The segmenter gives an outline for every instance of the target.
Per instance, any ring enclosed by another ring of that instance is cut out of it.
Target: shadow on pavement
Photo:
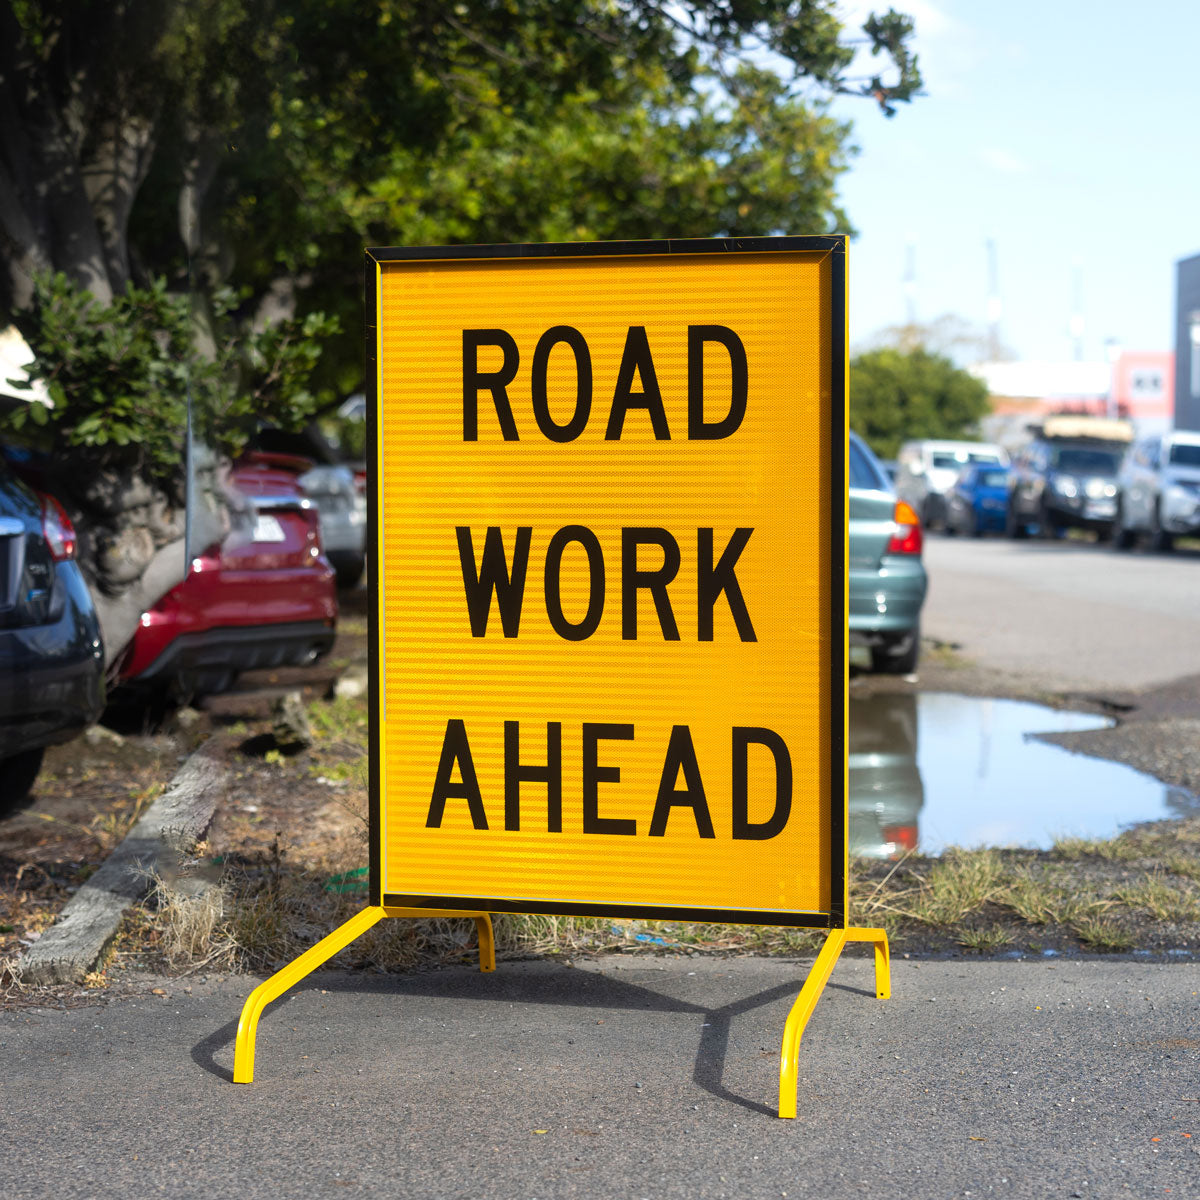
[[[269,1017],[300,993],[315,990],[338,993],[358,993],[496,1002],[515,1004],[696,1014],[703,1017],[693,1071],[693,1082],[715,1097],[764,1115],[775,1116],[775,1108],[732,1092],[722,1083],[733,1020],[755,1009],[799,994],[803,979],[774,986],[755,995],[712,1009],[590,971],[580,971],[550,963],[545,971],[503,974],[503,964],[496,976],[458,970],[413,976],[336,977],[304,980],[265,1010],[258,1029],[270,1033]],[[235,1042],[238,1023],[237,1016],[192,1047],[191,1059],[206,1072],[232,1084],[232,1071],[218,1064],[215,1056]],[[844,986],[846,991],[875,998],[873,992]]]

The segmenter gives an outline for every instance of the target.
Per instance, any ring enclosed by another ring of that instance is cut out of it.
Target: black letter
[[[594,633],[601,619],[605,597],[605,583],[603,553],[596,535],[584,526],[572,525],[559,530],[552,537],[546,555],[544,582],[545,599],[547,614],[554,631],[565,640],[579,641],[587,639]],[[577,625],[568,622],[563,612],[561,600],[561,560],[566,547],[572,541],[583,546],[588,558],[590,581],[588,608],[583,618]]]
[[[770,729],[751,727],[733,727],[732,735],[732,838],[743,840],[764,840],[772,838],[782,831],[790,815],[792,792],[792,770],[789,752],[782,738]],[[748,746],[751,742],[766,746],[774,757],[776,776],[775,808],[770,818],[764,823],[751,823],[748,818]]]
[[[645,327],[633,326],[629,328],[617,379],[612,406],[604,440],[620,440],[626,411],[631,407],[648,409],[656,440],[670,440],[670,434],[648,342]],[[631,392],[635,368],[640,376],[643,387],[643,392]]]
[[[753,532],[752,528],[738,528],[728,543],[715,569],[712,564],[713,554],[713,528],[699,528],[698,533],[697,574],[697,609],[698,641],[713,641],[713,608],[718,598],[724,591],[740,638],[744,642],[756,642],[756,636],[734,570],[737,560]]]
[[[679,640],[680,636],[667,593],[667,585],[675,578],[681,562],[681,554],[677,543],[669,532],[660,528],[622,528],[622,640],[637,640],[637,589],[642,588],[650,589],[665,640]],[[639,570],[637,566],[637,548],[639,544],[659,545],[663,551],[665,561],[657,570]]]
[[[648,836],[664,836],[671,806],[690,807],[693,811],[700,838],[714,838],[715,834],[688,726],[673,726]],[[686,787],[682,792],[674,788],[680,768],[684,773]]]
[[[519,721],[504,721],[505,805],[505,830],[520,830],[520,781],[543,782],[547,784],[547,832],[562,832],[562,761],[561,722],[547,722],[547,763],[544,767],[531,764],[522,764],[519,760]]]
[[[633,740],[635,727],[631,724],[594,724],[584,723],[582,727],[583,743],[582,794],[583,833],[636,836],[636,823],[635,819],[601,818],[598,813],[598,783],[603,782],[620,782],[620,767],[602,767],[598,765],[597,748],[598,740]]]
[[[747,359],[743,344],[735,333],[727,327],[715,325],[698,325],[688,327],[688,438],[692,440],[715,440],[731,436],[741,424],[746,410],[748,383]],[[720,342],[728,350],[731,361],[731,399],[729,413],[721,420],[712,424],[704,422],[703,369],[705,341]]]
[[[589,419],[592,396],[592,368],[589,350],[583,335],[573,327],[562,325],[547,330],[538,341],[533,357],[531,382],[532,404],[539,429],[550,440],[561,443],[572,441],[581,434]],[[557,425],[550,414],[547,390],[547,370],[550,351],[559,341],[568,344],[575,353],[577,380],[576,408],[567,425]]]
[[[476,565],[470,527],[456,527],[465,593],[473,637],[480,638],[486,635],[493,591],[496,596],[505,638],[514,638],[518,635],[523,599],[523,592],[529,557],[532,527],[518,527],[511,578],[509,572],[500,527],[488,527],[480,569]]]
[[[463,330],[462,339],[463,412],[463,441],[476,441],[478,436],[478,392],[482,387],[491,390],[504,440],[519,440],[506,388],[513,380],[519,367],[519,350],[513,337],[502,329]],[[481,372],[478,368],[478,348],[483,345],[497,346],[503,350],[503,364],[497,372]]]
[[[463,720],[452,719],[448,721],[426,824],[427,828],[440,828],[444,813],[445,803],[448,798],[463,798],[467,800],[474,828],[481,831],[488,828],[477,778]],[[456,760],[459,766],[462,782],[458,784],[452,783],[451,776]]]

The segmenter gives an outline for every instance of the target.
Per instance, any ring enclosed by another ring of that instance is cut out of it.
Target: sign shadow
[[[557,1006],[636,1013],[691,1014],[701,1018],[692,1077],[697,1085],[716,1098],[774,1118],[776,1108],[733,1091],[723,1083],[733,1021],[756,1009],[797,995],[804,979],[779,984],[759,993],[713,1008],[674,997],[648,987],[596,973],[548,963],[545,971],[489,975],[458,969],[407,976],[364,976],[348,973],[306,978],[269,1006],[263,1015],[274,1014],[299,995],[313,991],[418,997],[445,1000],[459,999],[531,1006]],[[192,1061],[204,1071],[232,1084],[233,1071],[219,1062],[218,1055],[234,1043],[239,1025],[236,1017],[197,1042],[190,1051]]]

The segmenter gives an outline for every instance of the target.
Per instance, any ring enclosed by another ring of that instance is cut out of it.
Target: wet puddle
[[[1131,823],[1196,812],[1196,798],[1121,764],[1077,754],[1029,735],[1106,728],[1113,724],[1106,718],[1021,702],[933,693],[874,696],[850,701],[849,791],[851,853],[883,858],[913,847],[927,854],[939,854],[948,846],[1015,846],[1047,848],[1060,836],[1109,837]]]

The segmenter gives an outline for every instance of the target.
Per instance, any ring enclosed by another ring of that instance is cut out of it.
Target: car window
[[[1063,447],[1058,449],[1055,458],[1055,466],[1060,470],[1067,472],[1085,473],[1090,472],[1115,474],[1119,466],[1120,452],[1098,449],[1074,447]]]
[[[1169,462],[1177,465],[1200,466],[1200,445],[1192,444],[1176,444],[1171,447],[1169,455]]]
[[[998,464],[1000,461],[999,457],[993,453],[985,452],[976,452],[974,451],[969,454],[969,462],[980,464]]]
[[[849,481],[851,487],[872,490],[888,490],[887,484],[872,462],[857,443],[852,439],[849,443]]]
[[[1003,470],[980,470],[977,479],[978,486],[993,488],[1004,488],[1007,483],[1007,472]]]

